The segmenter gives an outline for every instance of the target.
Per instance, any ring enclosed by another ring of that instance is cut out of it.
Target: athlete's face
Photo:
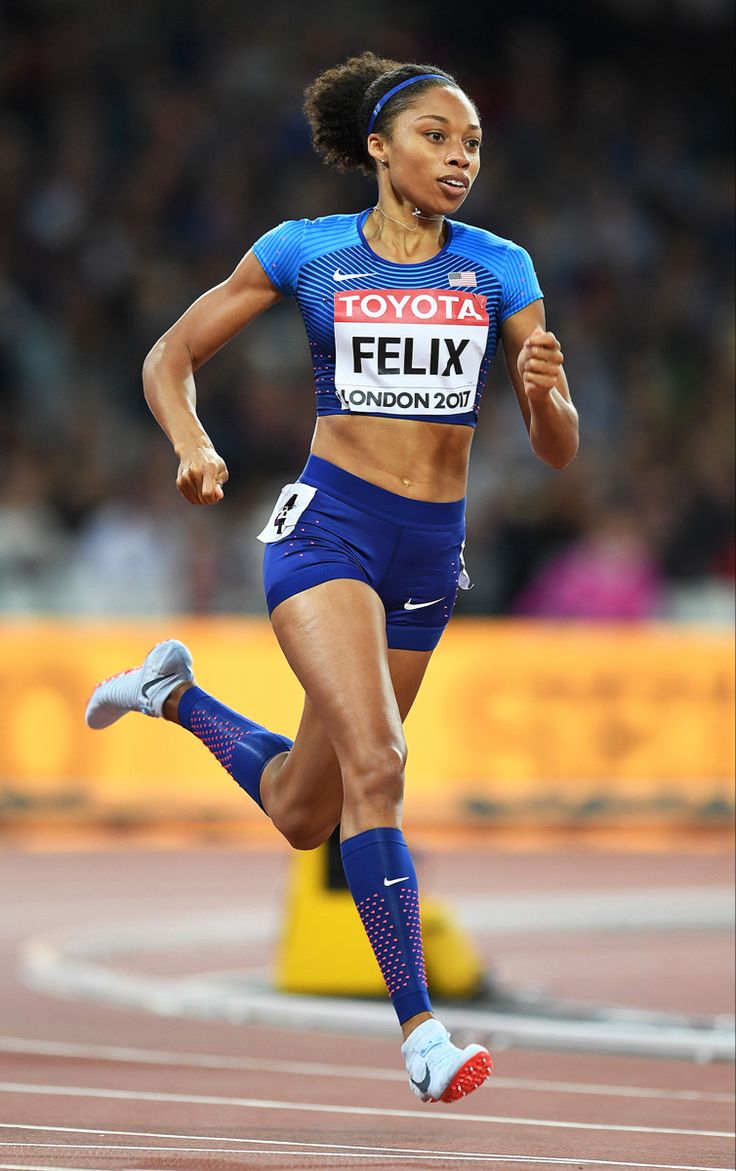
[[[378,162],[379,182],[389,180],[395,194],[428,215],[454,213],[464,201],[479,171],[481,134],[477,113],[467,97],[459,89],[437,86],[423,93],[394,119],[389,137],[373,134],[368,139],[369,152]]]

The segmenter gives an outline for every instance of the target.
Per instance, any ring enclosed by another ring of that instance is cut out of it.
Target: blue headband
[[[422,74],[410,78],[398,84],[391,89],[379,99],[374,108],[370,117],[367,130],[367,135],[371,134],[375,123],[381,111],[387,102],[398,92],[406,87],[422,80],[435,79],[440,80],[450,85],[449,79],[443,75],[429,74]]]

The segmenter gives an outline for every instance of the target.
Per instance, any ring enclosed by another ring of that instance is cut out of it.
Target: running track
[[[0,1169],[65,1168],[69,1171],[208,1171],[219,1168],[448,1168],[481,1166],[543,1168],[733,1168],[734,1081],[732,1064],[509,1048],[495,1052],[496,1073],[487,1087],[455,1106],[424,1107],[408,1092],[396,1042],[385,1038],[202,1021],[49,996],[24,985],[20,967],[30,939],[44,932],[71,939],[77,931],[156,925],[211,916],[277,913],[288,873],[288,854],[259,846],[254,850],[194,849],[67,851],[5,849],[0,859]],[[507,923],[479,936],[479,943],[502,977],[579,999],[689,1013],[733,1012],[733,940],[729,930],[707,923],[654,930],[513,931]],[[419,852],[424,887],[449,901],[470,894],[561,896],[592,890],[605,899],[667,889],[688,898],[729,886],[733,860],[723,853],[499,852],[474,847],[452,853]],[[150,948],[113,955],[110,967],[156,980],[264,967],[271,960],[273,941],[255,936],[244,943]]]

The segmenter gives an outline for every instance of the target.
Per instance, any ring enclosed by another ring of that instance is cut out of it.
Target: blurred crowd
[[[176,460],[141,398],[140,366],[152,343],[198,294],[225,277],[256,237],[282,219],[367,208],[375,196],[369,180],[330,173],[312,153],[301,107],[302,88],[320,70],[366,47],[402,59],[430,61],[456,73],[481,110],[485,133],[482,175],[459,216],[522,244],[532,253],[581,417],[582,453],[566,472],[554,473],[534,459],[500,357],[486,389],[473,455],[467,557],[474,585],[457,612],[590,618],[732,620],[734,596],[732,190],[731,147],[730,4],[659,5],[597,2],[584,6],[523,3],[481,36],[474,5],[452,16],[435,0],[394,6],[375,0],[367,11],[330,0],[260,7],[216,0],[209,4],[8,0],[0,12],[0,611],[100,614],[263,612],[258,533],[281,486],[302,467],[314,421],[310,363],[300,319],[293,304],[280,304],[218,355],[198,376],[201,417],[231,471],[225,499],[217,508],[193,509],[175,491]]]

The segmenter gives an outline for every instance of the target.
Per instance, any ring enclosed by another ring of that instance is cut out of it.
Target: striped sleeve
[[[295,294],[300,268],[302,243],[307,220],[303,219],[283,222],[259,238],[253,246],[252,250],[272,284],[284,296],[290,296]]]
[[[501,322],[543,296],[531,259],[527,251],[518,245],[512,244],[508,249],[503,284],[503,298],[501,308]]]

